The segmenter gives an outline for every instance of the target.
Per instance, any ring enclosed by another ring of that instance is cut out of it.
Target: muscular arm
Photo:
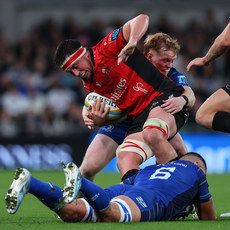
[[[189,63],[187,67],[187,71],[190,71],[191,67],[195,65],[196,66],[202,66],[207,65],[212,61],[223,54],[224,53],[230,48],[230,22],[223,31],[215,40],[213,44],[210,48],[206,55],[204,57],[200,57],[196,58]]]
[[[215,210],[214,209],[213,200],[209,200],[209,201],[202,203],[201,202],[198,206],[197,204],[197,213],[200,220],[215,220],[216,218]]]
[[[136,46],[138,42],[143,36],[146,32],[148,28],[149,24],[149,17],[146,15],[142,14],[130,20],[124,24],[123,29],[123,33],[124,39],[128,42],[126,46],[122,49],[118,57],[118,63],[119,65],[121,61],[127,61],[128,57],[132,55]]]
[[[226,28],[224,30],[216,39],[206,55],[205,55],[204,59],[204,63],[207,64],[221,55],[226,51],[229,49],[230,45],[230,24],[228,24]]]

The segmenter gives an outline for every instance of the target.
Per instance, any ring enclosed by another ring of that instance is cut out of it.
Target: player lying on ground
[[[129,222],[152,221],[162,221],[171,219],[187,206],[190,202],[195,202],[198,215],[201,220],[213,220],[216,218],[211,194],[209,193],[207,180],[205,175],[206,171],[206,164],[203,158],[199,154],[193,153],[188,153],[179,160],[171,162],[166,164],[149,166],[141,170],[135,175],[124,181],[124,184],[119,184],[111,186],[106,189],[103,189],[97,185],[81,176],[77,166],[73,163],[69,163],[63,167],[66,177],[66,184],[63,191],[57,186],[53,184],[43,182],[31,176],[28,170],[24,169],[17,169],[15,178],[6,196],[6,207],[8,212],[12,214],[16,212],[20,205],[22,200],[26,193],[31,193],[52,210],[58,214],[62,220],[69,222]],[[85,198],[76,199],[77,194],[80,189]]]

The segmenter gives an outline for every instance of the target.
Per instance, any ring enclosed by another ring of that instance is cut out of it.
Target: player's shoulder
[[[99,52],[97,53],[100,54],[104,55],[108,57],[113,56],[111,57],[117,56],[120,52],[120,51],[127,43],[124,38],[123,35],[122,31],[122,27],[115,29],[112,31],[106,36],[95,46],[95,50]]]
[[[178,76],[183,75],[184,77],[184,74],[180,73],[178,70],[173,67],[172,67],[168,73],[167,77],[168,76],[169,77],[174,76]]]
[[[182,73],[177,70],[173,67],[172,67],[168,73],[167,76],[172,80],[178,85],[188,85],[188,82],[186,76]]]

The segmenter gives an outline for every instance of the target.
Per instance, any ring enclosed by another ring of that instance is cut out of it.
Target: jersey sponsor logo
[[[136,199],[140,205],[144,208],[148,207],[147,206],[147,205],[142,198],[143,197],[136,197]]]
[[[106,77],[109,77],[111,70],[112,72],[113,67],[111,65],[110,69],[109,67],[106,67],[102,69],[102,73],[106,75]]]
[[[140,83],[136,83],[138,84],[132,88],[136,91],[140,91],[146,94],[148,93],[148,90],[144,89],[143,87],[143,83],[139,82]]]
[[[120,32],[120,28],[118,29],[117,29],[113,32],[112,37],[112,41],[115,41],[117,38]]]
[[[179,84],[188,84],[186,77],[183,75],[179,75],[178,78]]]
[[[114,91],[111,95],[112,95],[110,99],[111,99],[115,102],[119,100],[119,99],[123,94],[125,91],[127,87],[126,86],[126,79],[120,79],[120,80],[116,87]]]

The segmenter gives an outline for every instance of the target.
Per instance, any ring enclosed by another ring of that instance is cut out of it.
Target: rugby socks
[[[87,179],[83,177],[82,178],[82,183],[80,191],[81,191],[91,206],[96,210],[101,213],[106,211],[110,206],[110,200],[107,194],[104,189],[97,185]]]
[[[60,210],[64,205],[63,195],[62,192],[61,188],[56,185],[49,183],[43,182],[33,177],[31,177],[31,181],[29,190],[28,192],[32,194],[38,198],[41,202],[51,209],[51,210],[56,211]]]
[[[230,133],[230,113],[226,112],[225,112],[219,111],[221,112],[217,112],[214,117],[213,120],[212,128],[217,131],[226,132],[226,133]]]

